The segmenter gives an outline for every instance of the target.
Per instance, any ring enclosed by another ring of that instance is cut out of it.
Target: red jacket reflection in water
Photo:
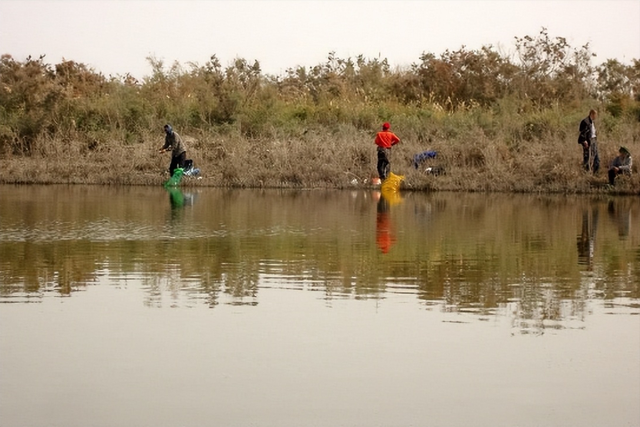
[[[389,213],[389,203],[382,195],[378,201],[377,208],[376,231],[376,242],[382,253],[387,253],[391,247],[395,242],[395,238],[393,234]]]

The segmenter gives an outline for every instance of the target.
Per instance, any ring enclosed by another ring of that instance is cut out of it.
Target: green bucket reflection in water
[[[170,198],[171,207],[174,208],[180,208],[184,206],[184,195],[180,189],[179,188],[166,186],[166,189],[169,194]]]

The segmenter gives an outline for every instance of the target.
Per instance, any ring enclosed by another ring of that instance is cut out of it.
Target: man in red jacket
[[[377,170],[381,181],[384,181],[387,177],[390,171],[390,162],[388,156],[388,154],[392,146],[400,142],[400,139],[394,133],[390,131],[390,122],[385,122],[382,126],[382,131],[378,132],[375,139],[375,143],[377,146],[377,155],[378,159],[377,166]]]

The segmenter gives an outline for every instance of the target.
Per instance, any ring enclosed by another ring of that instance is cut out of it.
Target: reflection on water
[[[390,202],[385,196],[375,193],[379,199],[377,203],[376,232],[376,241],[379,248],[382,252],[386,254],[395,242],[395,237],[393,233],[389,212],[390,208]]]
[[[320,292],[327,301],[338,298],[387,298],[394,293],[411,294],[428,309],[492,316],[514,315],[517,328],[524,334],[562,326],[562,321],[583,318],[585,303],[590,299],[638,298],[640,231],[631,226],[639,211],[638,198],[614,198],[607,200],[572,197],[554,197],[417,194],[396,195],[392,203],[377,191],[237,191],[223,190],[66,188],[50,187],[21,188],[9,187],[2,192],[0,247],[2,267],[0,289],[2,302],[37,302],[48,296],[67,296],[96,284],[138,283],[146,291],[145,304],[152,307],[185,303],[259,305],[261,289],[273,287]],[[166,205],[159,190],[169,197]],[[603,214],[612,220],[602,224]],[[570,245],[577,240],[577,253]]]
[[[609,200],[607,207],[607,211],[611,220],[616,224],[618,231],[618,235],[621,239],[625,239],[629,235],[631,224],[631,201],[626,199],[620,200]]]
[[[307,191],[39,186],[4,186],[0,196],[0,424],[15,426],[174,426],[178,425],[273,426],[495,426],[640,425],[640,367],[640,201],[636,198],[597,198],[552,196],[398,193],[390,200],[376,191]]]
[[[581,233],[578,237],[578,264],[585,266],[588,271],[593,271],[593,261],[595,241],[595,237],[598,221],[598,210],[597,206],[593,206],[591,210],[587,208],[583,208]]]

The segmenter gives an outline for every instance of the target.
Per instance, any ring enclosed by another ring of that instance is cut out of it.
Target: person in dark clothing
[[[401,141],[394,133],[390,131],[390,124],[386,121],[382,126],[382,130],[376,134],[375,143],[377,147],[377,156],[378,160],[377,165],[377,170],[381,181],[384,181],[387,177],[390,171],[390,162],[388,157],[388,153],[391,149],[392,146],[397,144]]]
[[[610,186],[615,186],[615,180],[616,176],[624,173],[630,175],[632,168],[632,159],[629,150],[623,146],[619,148],[619,154],[612,162],[608,171],[608,176]]]
[[[176,168],[182,168],[186,159],[186,148],[180,136],[172,129],[171,125],[167,124],[164,126],[165,136],[165,142],[163,147],[158,151],[162,153],[171,150],[172,156],[169,171],[172,177]]]
[[[600,164],[596,135],[596,131],[594,121],[597,116],[597,112],[594,110],[590,110],[589,116],[582,120],[579,127],[579,132],[578,143],[583,147],[583,166],[586,171],[592,171],[594,174],[598,172]]]

